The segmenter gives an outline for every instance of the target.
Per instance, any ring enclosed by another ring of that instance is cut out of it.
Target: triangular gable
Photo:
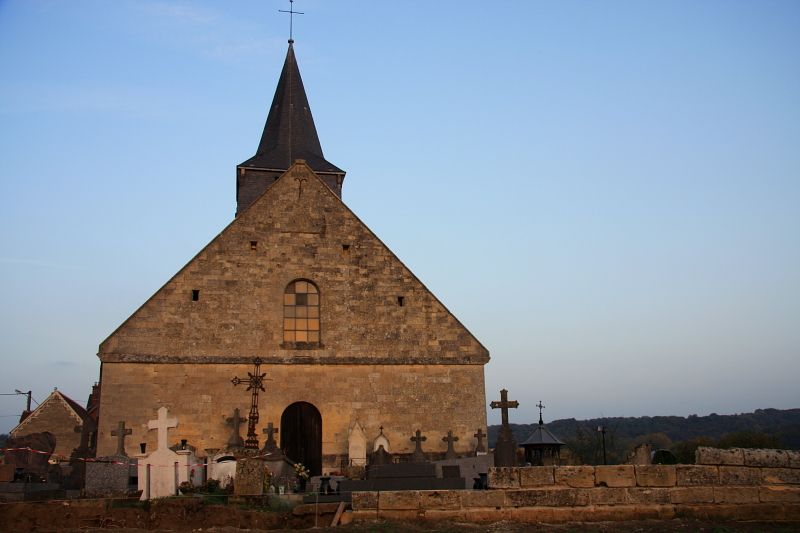
[[[297,162],[101,344],[99,355],[103,361],[168,361],[229,362],[250,360],[256,354],[274,362],[309,362],[391,364],[486,364],[489,352],[307,165]],[[322,345],[313,349],[301,350],[287,348],[282,341],[284,288],[294,279],[309,279],[319,286],[321,294]],[[199,291],[198,301],[192,301],[192,291]]]
[[[49,396],[36,407],[27,417],[11,430],[9,434],[13,437],[17,436],[21,432],[29,425],[51,404],[55,403],[65,411],[70,416],[75,419],[77,425],[81,425],[89,418],[88,414],[84,408],[58,390],[54,390]]]

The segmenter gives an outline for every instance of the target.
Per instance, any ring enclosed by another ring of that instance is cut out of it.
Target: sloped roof
[[[295,56],[292,43],[290,42],[286,57],[256,155],[239,165],[243,167],[263,168],[285,170],[297,159],[305,160],[309,167],[317,172],[344,173],[344,171],[327,161],[324,157],[309,104]]]
[[[59,402],[64,406],[66,410],[76,421],[76,423],[81,424],[91,422],[91,418],[85,408],[61,392],[56,389],[43,401],[38,405],[36,409],[32,412],[14,428],[9,432],[13,437],[22,430],[29,424],[36,419],[37,415],[42,412],[43,408],[51,402]]]
[[[546,445],[551,446],[556,445],[560,446],[565,444],[549,431],[543,423],[541,423],[535,427],[533,431],[529,436],[520,446],[537,446]]]

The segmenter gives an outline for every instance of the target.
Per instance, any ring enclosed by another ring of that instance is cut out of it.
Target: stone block
[[[492,489],[497,489],[520,488],[520,469],[516,467],[490,467],[488,470],[488,486]]]
[[[485,507],[502,508],[505,504],[505,493],[501,490],[469,490],[461,492],[461,498],[462,506],[466,508],[474,508]]]
[[[521,488],[554,485],[554,467],[550,466],[537,466],[535,467],[528,467],[520,468],[520,484]]]
[[[614,487],[632,487],[636,485],[635,471],[633,465],[604,465],[595,467],[595,483],[597,486]]]
[[[744,466],[769,467],[789,467],[789,457],[785,450],[767,449],[743,449]]]
[[[792,504],[777,503],[773,504],[757,503],[741,503],[737,504],[727,503],[715,503],[713,504],[681,505],[675,506],[677,517],[683,519],[687,518],[712,522],[721,521],[733,521],[754,520],[763,521],[784,519],[784,507]]]
[[[767,487],[760,487],[759,490],[760,502],[783,502],[800,503],[800,488],[796,487],[782,486],[771,486]]]
[[[378,509],[382,511],[387,510],[416,510],[420,508],[420,498],[419,491],[385,491],[379,493]]]
[[[670,503],[670,489],[664,488],[643,488],[638,487],[634,488],[627,488],[628,498],[631,503],[640,504],[666,504]]]
[[[713,487],[676,487],[669,489],[670,499],[671,503],[676,504],[686,504],[709,503],[714,503],[714,496]]]
[[[753,467],[721,466],[719,468],[721,485],[759,485],[761,482],[761,469]]]
[[[789,484],[800,484],[800,469],[784,468],[762,468],[761,470],[762,480],[764,484],[774,485]]]
[[[695,463],[699,465],[744,465],[744,457],[743,450],[739,448],[726,449],[722,449],[706,447],[698,447],[695,456]]]
[[[595,486],[594,467],[590,466],[560,466],[555,468],[555,485],[564,485],[576,488],[591,488]]]
[[[552,488],[550,489],[532,489],[510,490],[505,492],[505,500],[506,506],[513,507],[522,507],[545,506],[565,507],[584,506],[589,504],[589,496],[587,491],[567,488]]]
[[[636,484],[641,487],[670,487],[676,485],[676,467],[673,465],[635,465]]]
[[[458,491],[450,490],[419,490],[420,504],[421,509],[436,510],[461,509],[461,504],[460,495]]]
[[[718,485],[720,480],[719,475],[719,470],[717,466],[694,465],[676,465],[676,484],[679,486],[709,486]]]
[[[759,496],[759,487],[736,487],[731,486],[727,487],[714,487],[714,503],[732,503],[736,504],[757,503],[760,501]]]
[[[789,463],[789,468],[800,468],[800,450],[785,450]]]
[[[264,489],[264,483],[266,478],[264,461],[257,459],[246,459],[244,460],[238,460],[236,464],[236,474],[234,480],[234,495],[239,496],[262,496]]]
[[[585,489],[589,496],[589,503],[592,505],[617,505],[626,504],[629,502],[627,490],[624,488],[597,487],[592,489]]]
[[[370,510],[374,510],[378,508],[378,492],[352,492],[352,507],[354,511]]]

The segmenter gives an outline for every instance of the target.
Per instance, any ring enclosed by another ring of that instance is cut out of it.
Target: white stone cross
[[[176,418],[167,418],[168,409],[162,406],[157,410],[158,416],[157,420],[152,420],[148,421],[148,429],[152,430],[155,429],[158,431],[157,438],[157,450],[168,449],[168,428],[172,428],[177,427],[178,423]]]

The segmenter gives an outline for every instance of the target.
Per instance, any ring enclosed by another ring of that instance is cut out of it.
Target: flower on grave
[[[301,463],[294,463],[294,470],[297,477],[303,480],[307,480],[310,478],[310,474],[307,468]]]

